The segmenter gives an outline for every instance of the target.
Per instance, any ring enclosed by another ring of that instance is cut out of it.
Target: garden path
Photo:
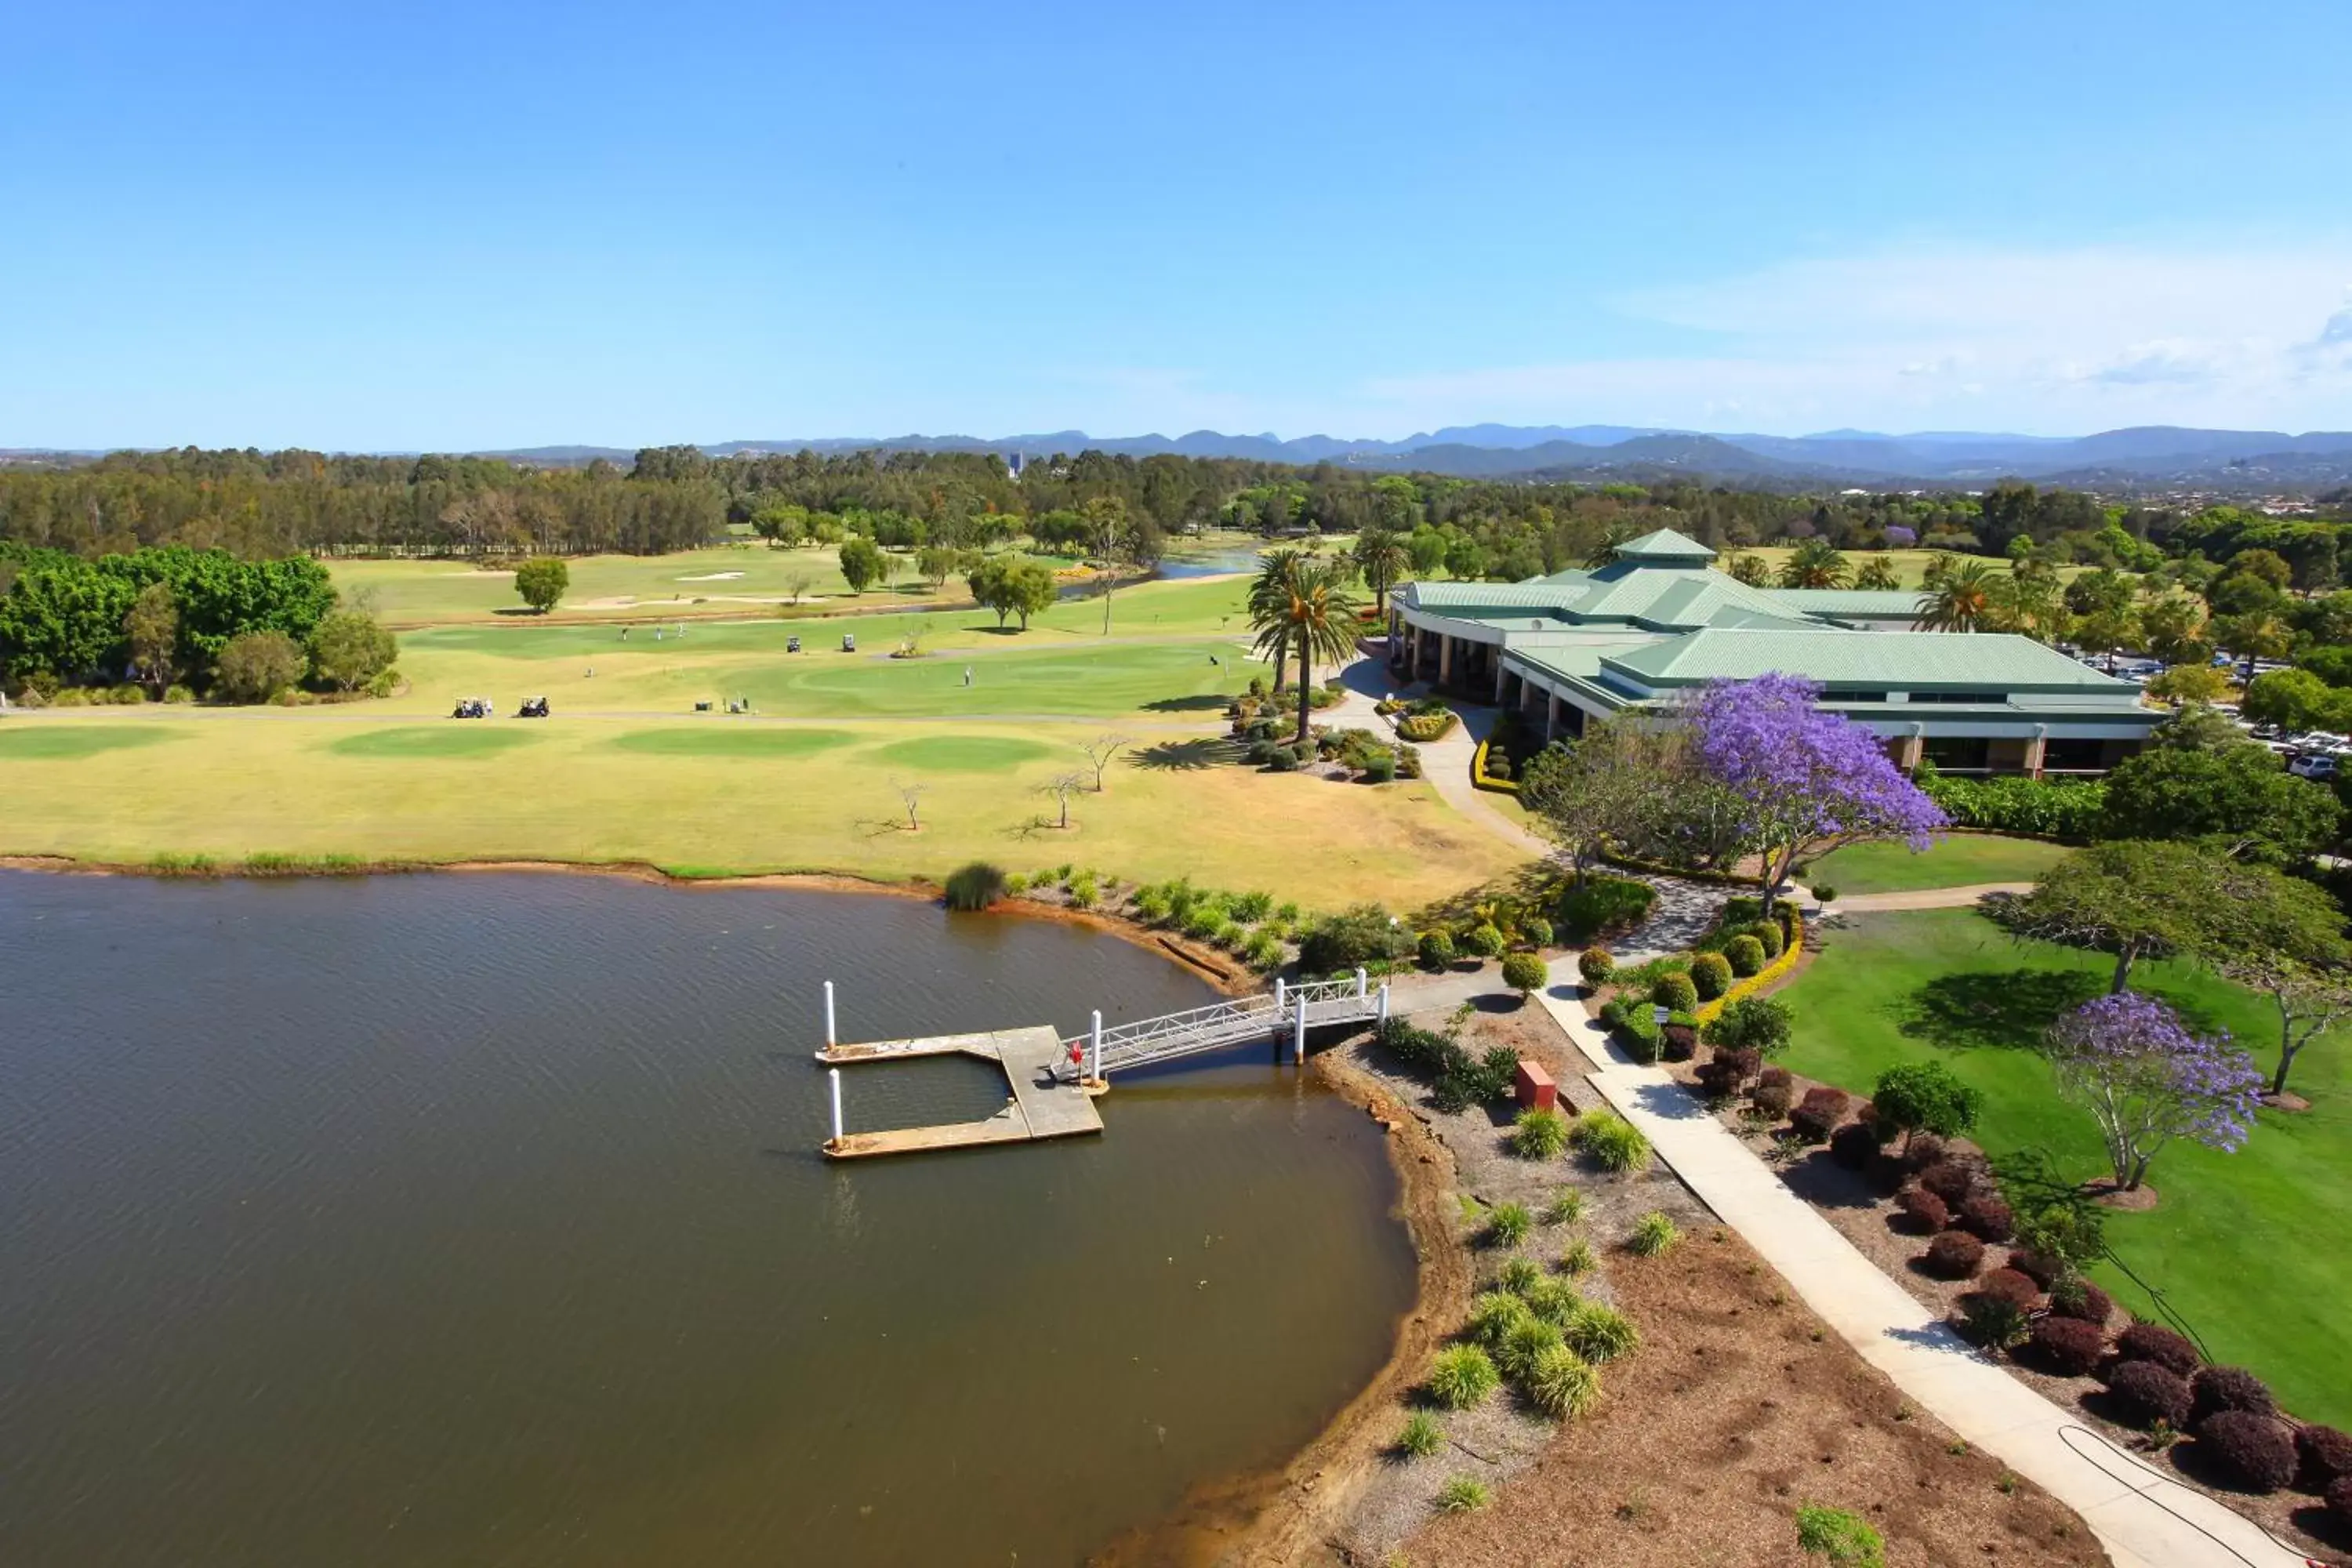
[[[1489,734],[1497,715],[1494,710],[1455,707],[1458,724],[1446,737],[1435,742],[1416,742],[1424,775],[1446,804],[1483,829],[1533,858],[1547,859],[1556,857],[1558,847],[1494,805],[1491,797],[1472,785],[1471,773],[1476,745]],[[1383,660],[1361,656],[1341,669],[1349,694],[1339,706],[1325,710],[1326,722],[1392,733],[1394,725],[1374,711],[1376,699],[1391,691],[1403,695],[1425,691],[1420,684],[1394,682]]]
[[[1977,1353],[1795,1194],[1711,1113],[1659,1068],[1634,1063],[1584,1011],[1573,955],[1552,962],[1550,985],[1538,998],[1592,1064],[1590,1082],[1650,1139],[1658,1155],[1725,1224],[1739,1233],[1833,1329],[1909,1396],[1961,1436],[2074,1510],[2099,1538],[2117,1568],[2297,1568],[2305,1561],[2233,1511],[2159,1475],[2101,1439],[2083,1422]]]
[[[2032,883],[2007,882],[1855,895],[1842,898],[1824,907],[1815,898],[1816,908],[1830,914],[1852,914],[1969,907],[1991,894],[2022,894],[2032,890]]]

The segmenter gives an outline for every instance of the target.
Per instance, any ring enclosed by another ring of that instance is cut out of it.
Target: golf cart
[[[797,636],[788,637],[787,648],[787,653],[798,653],[802,651],[801,638]]]
[[[524,699],[519,711],[519,717],[526,719],[543,719],[550,716],[550,701],[544,695]]]
[[[482,698],[459,699],[453,710],[453,717],[460,719],[484,719],[491,716],[493,710],[489,700]]]
[[[842,649],[845,653],[854,653],[857,650],[855,633],[845,633],[841,637]]]

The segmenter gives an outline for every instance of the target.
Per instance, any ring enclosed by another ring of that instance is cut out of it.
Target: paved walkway
[[[1929,889],[1844,896],[1824,909],[1834,915],[1969,907],[1993,893],[2021,894],[2032,890],[2032,883],[1990,883],[1937,889]]]
[[[1454,707],[1458,724],[1445,738],[1434,742],[1413,742],[1421,757],[1423,775],[1446,803],[1476,826],[1533,858],[1548,859],[1559,854],[1559,847],[1534,832],[1495,804],[1495,798],[1470,783],[1476,745],[1490,732],[1497,715],[1495,710]],[[1393,725],[1373,710],[1377,697],[1413,689],[1412,684],[1396,681],[1382,660],[1360,656],[1340,671],[1349,693],[1344,703],[1325,711],[1326,721],[1393,733]]]
[[[1840,1335],[1910,1397],[1965,1438],[2073,1508],[2099,1537],[2117,1568],[2299,1568],[2305,1560],[2230,1510],[2161,1476],[2101,1439],[2086,1424],[1978,1354],[1796,1195],[1713,1115],[1660,1068],[1633,1063],[1583,1010],[1572,958],[1553,962],[1550,986],[1538,999],[1593,1065],[1590,1079],[1608,1101],[1648,1135],[1660,1157],[1724,1223],[1740,1234]]]

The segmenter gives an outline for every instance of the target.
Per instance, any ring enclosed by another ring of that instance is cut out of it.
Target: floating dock
[[[983,1121],[850,1134],[840,1131],[839,1079],[834,1079],[835,1135],[823,1146],[827,1158],[849,1159],[1027,1142],[1101,1132],[1104,1125],[1093,1100],[1101,1085],[1065,1082],[1058,1074],[1069,1049],[1051,1026],[828,1046],[815,1053],[817,1061],[830,1067],[959,1054],[998,1063],[1006,1075],[1011,1097],[1003,1110]]]

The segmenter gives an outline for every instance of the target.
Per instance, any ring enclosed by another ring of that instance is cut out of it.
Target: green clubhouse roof
[[[1711,548],[1671,529],[1662,529],[1613,547],[1613,561],[1668,564],[1706,564],[1715,559],[1717,552]]]
[[[1635,648],[1611,651],[1601,661],[1649,685],[1688,685],[1713,679],[1745,679],[1777,672],[1793,673],[1824,685],[1880,687],[1901,690],[1971,690],[2116,695],[2130,687],[2020,635],[1979,633],[1874,633],[1824,628],[1818,630],[1698,631]]]

